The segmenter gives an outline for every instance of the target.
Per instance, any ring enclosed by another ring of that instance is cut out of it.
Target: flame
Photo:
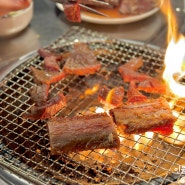
[[[105,101],[109,104],[110,104],[112,100],[112,96],[115,90],[114,88],[109,91]]]
[[[99,107],[97,107],[95,111],[97,113],[104,113],[105,111],[103,108]]]
[[[168,45],[165,56],[164,65],[165,65],[165,69],[163,74],[163,78],[166,82],[168,84],[169,88],[173,94],[177,97],[185,97],[185,86],[179,83],[179,79],[185,74],[185,37],[181,34],[179,34],[178,30],[178,26],[175,14],[171,5],[170,0],[162,0],[161,3],[161,8],[162,12],[166,15],[167,19],[168,27],[167,39]]]
[[[175,42],[174,38],[172,38],[166,51],[165,60],[165,69],[163,74],[163,78],[167,83],[169,86],[169,87],[173,94],[177,97],[185,97],[185,86],[179,83],[179,79],[185,75],[185,36],[184,38],[181,34],[180,38],[177,43]]]
[[[133,135],[134,139],[136,143],[133,148],[137,150],[137,151],[141,151],[142,150],[147,146],[149,145],[152,140],[152,139],[154,135],[154,133],[152,132],[145,132],[145,134],[141,135],[142,134],[137,135]]]
[[[122,136],[121,132],[119,137],[121,144],[123,147],[120,148],[120,150],[123,154],[127,153],[129,148],[131,148],[133,150],[141,151],[148,146],[149,146],[152,141],[154,134],[153,132],[146,132],[143,134],[132,134],[127,136],[125,135]],[[96,107],[95,113],[102,113],[107,112],[108,115],[109,113],[107,109],[100,107]],[[100,153],[105,150],[99,150]],[[109,153],[106,155],[110,155],[110,150]],[[119,128],[118,131],[119,132]]]
[[[85,94],[84,92],[85,96],[87,96],[92,95],[96,93],[98,90],[99,89],[99,85],[97,84],[95,85],[91,88],[86,89]]]
[[[180,34],[178,30],[179,30],[175,14],[171,4],[170,0],[161,0],[160,2],[161,10],[166,17],[167,18],[168,28],[167,38],[168,48],[167,46],[164,62],[165,67],[163,75],[163,78],[166,82],[170,89],[171,93],[173,93],[176,98],[185,98],[185,87],[184,85],[180,83],[181,78],[185,75],[185,37],[181,34]],[[185,120],[183,121],[178,119],[175,123],[174,126],[174,132],[170,135],[168,137],[160,136],[162,138],[166,141],[172,144],[178,145],[182,145],[185,144]],[[172,107],[175,103],[175,101],[173,101],[169,103],[170,107]],[[174,112],[173,113],[174,115],[179,118],[179,115]]]
[[[167,20],[168,25],[167,42],[168,44],[169,42],[172,38],[173,36],[174,38],[174,40],[177,41],[179,36],[178,28],[179,30],[178,26],[177,22],[178,22],[176,18],[175,13],[171,4],[171,1],[169,0],[159,0],[159,2],[161,10],[165,16]]]

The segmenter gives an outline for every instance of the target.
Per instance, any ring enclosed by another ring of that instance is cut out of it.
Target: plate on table
[[[138,15],[134,15],[122,17],[117,18],[117,17],[114,18],[104,17],[100,15],[97,15],[93,13],[81,10],[81,17],[82,21],[89,22],[89,23],[104,24],[110,25],[111,24],[123,24],[135,22],[146,18],[151,16],[157,12],[160,9],[156,7],[152,9],[151,10],[144,13]],[[56,6],[62,11],[64,10],[62,4],[56,3]]]

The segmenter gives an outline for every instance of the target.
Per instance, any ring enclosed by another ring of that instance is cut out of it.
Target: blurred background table
[[[1,72],[8,67],[13,64],[17,60],[24,55],[41,47],[48,45],[55,40],[61,35],[65,33],[72,26],[78,26],[102,33],[107,35],[111,37],[125,39],[140,41],[149,44],[155,45],[164,48],[166,47],[166,35],[167,27],[166,20],[163,14],[159,11],[151,16],[147,18],[140,21],[135,22],[126,24],[112,25],[103,25],[90,23],[86,22],[78,23],[72,23],[66,20],[65,16],[61,10],[59,10],[55,4],[49,0],[34,0],[34,16],[29,26],[19,34],[9,38],[0,38],[0,72]],[[185,11],[184,4],[185,4],[183,0],[171,0],[179,22],[181,32],[185,34],[184,11]]]

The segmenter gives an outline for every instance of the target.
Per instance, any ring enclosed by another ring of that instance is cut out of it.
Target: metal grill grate
[[[174,144],[170,144],[163,139],[156,135],[150,140],[149,136],[143,134],[138,137],[136,142],[133,136],[120,136],[122,141],[119,151],[103,150],[87,151],[68,155],[54,156],[50,156],[48,135],[46,125],[44,121],[40,121],[33,122],[23,119],[22,115],[30,109],[31,103],[29,95],[29,89],[34,85],[32,76],[30,72],[30,66],[41,68],[42,60],[36,53],[24,61],[1,80],[0,85],[0,139],[0,164],[10,169],[19,175],[25,177],[31,182],[39,184],[124,184],[168,184],[182,177],[185,173],[181,170],[185,165],[185,148]],[[94,113],[95,109],[101,106],[96,99],[97,94],[84,96],[84,93],[87,88],[91,88],[93,84],[100,82],[110,87],[121,85],[127,90],[128,85],[122,81],[117,71],[117,66],[126,62],[133,57],[143,56],[144,64],[141,71],[151,76],[157,76],[162,71],[163,65],[164,52],[154,47],[148,46],[135,42],[119,40],[109,40],[96,33],[75,27],[60,38],[49,47],[54,48],[61,52],[70,49],[71,45],[75,41],[86,41],[92,49],[102,48],[110,51],[106,54],[102,53],[97,56],[102,65],[101,71],[94,75],[82,76],[69,76],[58,83],[53,85],[51,89],[51,94],[62,89],[65,96],[72,96],[66,107],[58,113],[62,116],[71,116],[81,114]],[[166,97],[168,101],[175,101],[174,110],[180,115],[179,118],[183,120],[185,111],[185,101],[176,99],[172,97]],[[178,131],[177,136],[182,133]],[[154,97],[157,95],[150,95]],[[176,143],[177,137],[174,141]]]

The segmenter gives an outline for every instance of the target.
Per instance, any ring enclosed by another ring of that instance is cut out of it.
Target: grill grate
[[[50,156],[49,145],[49,140],[46,125],[44,121],[37,121],[33,122],[23,119],[22,115],[30,109],[31,103],[28,91],[33,85],[33,78],[30,72],[30,66],[41,68],[42,59],[36,54],[23,62],[2,79],[0,83],[0,137],[0,164],[4,166],[9,166],[10,169],[19,173],[19,175],[26,175],[27,179],[38,184],[102,184],[156,184],[168,184],[182,177],[184,173],[182,169],[185,165],[185,148],[174,144],[170,144],[156,134],[151,140],[147,134],[138,136],[137,141],[133,140],[135,136],[119,136],[123,141],[119,151],[101,150],[88,151],[66,155],[57,156]],[[152,76],[157,76],[162,72],[163,66],[164,52],[156,48],[138,43],[134,42],[119,40],[108,40],[100,35],[89,30],[81,29],[74,27],[50,46],[50,48],[56,48],[61,52],[70,49],[71,45],[76,41],[88,41],[89,46],[93,49],[108,49],[109,53],[98,55],[98,59],[101,63],[103,67],[97,74],[84,76],[69,76],[57,84],[52,85],[51,90],[53,94],[57,91],[62,89],[65,96],[72,96],[66,107],[58,113],[62,116],[72,116],[80,114],[94,113],[95,109],[101,106],[96,99],[97,94],[84,96],[85,89],[92,87],[98,81],[110,87],[121,85],[127,90],[128,85],[122,81],[117,71],[117,66],[126,62],[133,57],[143,56],[144,64],[140,71]],[[179,119],[183,120],[185,115],[184,100],[178,100],[172,97],[166,97],[168,101],[175,101],[174,110],[180,115]],[[155,97],[158,95],[150,95],[150,97]],[[178,131],[177,136],[182,133]],[[177,137],[174,141],[176,143]]]

